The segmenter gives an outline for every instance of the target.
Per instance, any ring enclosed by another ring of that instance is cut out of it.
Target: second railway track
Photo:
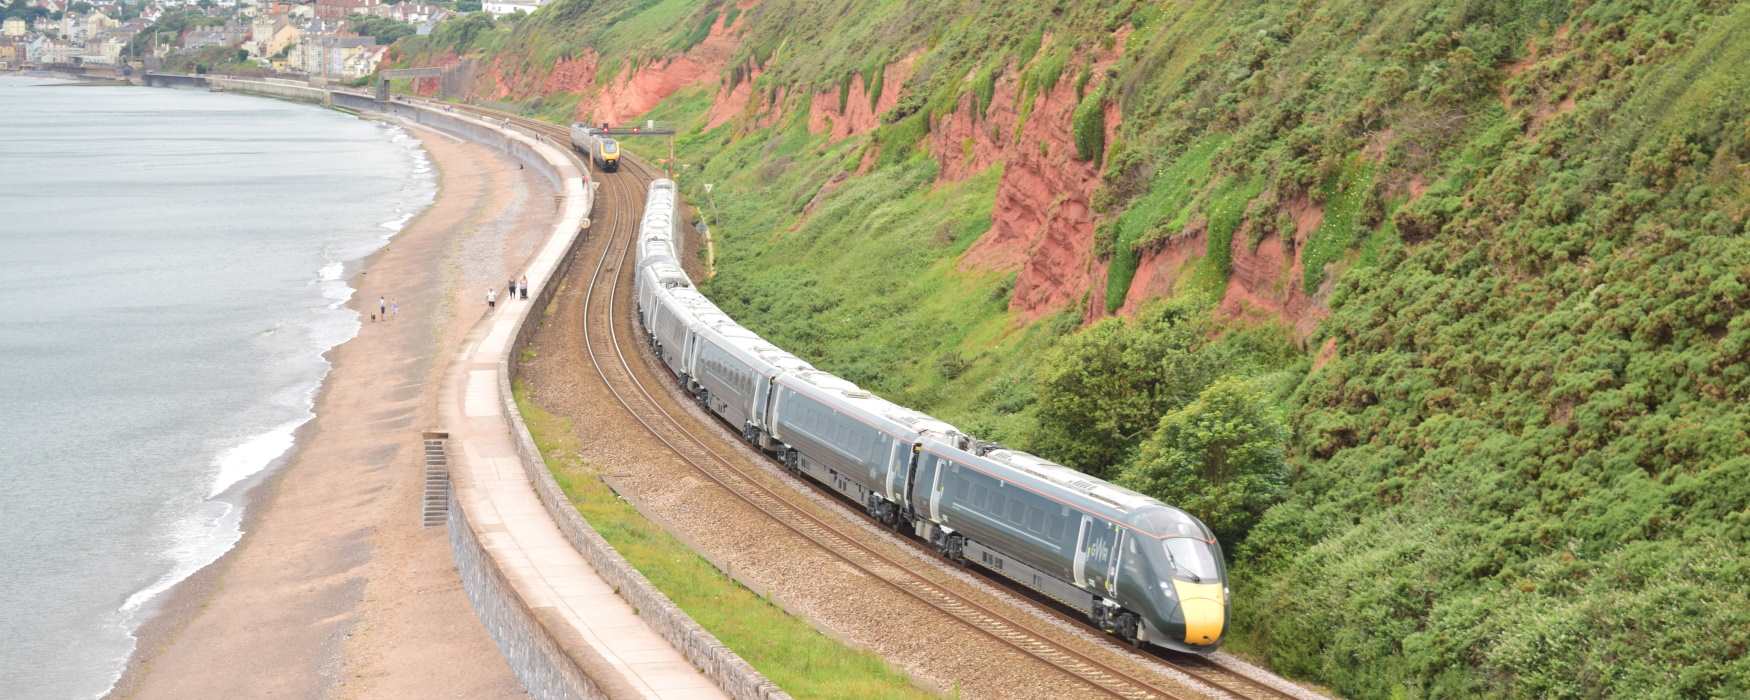
[[[711,445],[717,436],[701,438],[690,424],[695,418],[675,416],[655,395],[667,387],[650,388],[632,368],[644,346],[618,329],[623,281],[630,277],[628,266],[642,201],[641,185],[653,175],[647,165],[626,157],[621,176],[601,180],[596,205],[616,208],[620,212],[605,229],[591,232],[609,238],[585,280],[583,338],[592,368],[622,407],[656,439],[711,482],[859,572],[962,623],[967,628],[1047,664],[1099,693],[1120,698],[1188,698],[1195,694],[1186,689],[1169,687],[1102,661],[1039,632],[1034,625],[980,603],[918,573],[903,563],[863,544],[855,534],[817,516],[784,493],[769,487]],[[1258,699],[1295,696],[1201,658],[1180,663],[1150,655],[1137,655],[1163,664],[1223,696]],[[566,128],[468,104],[457,108],[518,127],[560,145],[569,145]]]

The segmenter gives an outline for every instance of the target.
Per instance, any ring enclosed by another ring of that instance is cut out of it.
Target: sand
[[[551,188],[541,178],[486,148],[422,128],[409,128],[422,139],[439,174],[439,198],[353,276],[354,306],[365,322],[359,336],[328,353],[334,366],[317,401],[316,417],[300,431],[292,455],[251,493],[244,538],[228,555],[173,590],[140,633],[140,645],[114,697],[509,697],[525,695],[467,601],[451,558],[446,528],[419,525],[423,484],[420,433],[435,426],[438,380],[468,329],[485,313],[485,288],[500,287],[529,259],[555,214]],[[400,304],[400,316],[386,322],[369,322],[380,295]]]

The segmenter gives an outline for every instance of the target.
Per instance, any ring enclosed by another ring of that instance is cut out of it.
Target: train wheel
[[[1134,614],[1127,612],[1118,615],[1116,633],[1127,643],[1135,647],[1141,647],[1139,636],[1140,619]]]

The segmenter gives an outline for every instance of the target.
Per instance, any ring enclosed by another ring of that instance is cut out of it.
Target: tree
[[[349,19],[354,29],[358,34],[373,37],[379,45],[389,45],[401,38],[415,34],[416,30],[411,24],[392,19],[363,15],[352,15]]]
[[[1202,519],[1230,548],[1239,542],[1264,511],[1282,499],[1287,491],[1287,471],[1284,446],[1288,432],[1267,395],[1255,383],[1230,376],[1213,382],[1191,403],[1162,417],[1154,434],[1143,444],[1138,460],[1127,468],[1120,480],[1123,484],[1183,509]]]
[[[1154,428],[1160,416],[1189,402],[1222,369],[1214,354],[1199,352],[1208,334],[1207,312],[1195,301],[1176,300],[1150,306],[1129,322],[1116,318],[1104,320],[1057,345],[1042,362],[1039,380],[1039,428],[1035,450],[1065,464],[1095,476],[1109,477],[1129,458],[1138,442]]]

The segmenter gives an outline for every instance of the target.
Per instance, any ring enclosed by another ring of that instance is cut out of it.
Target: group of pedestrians
[[[529,282],[526,275],[519,280],[513,277],[507,284],[507,300],[514,300],[518,299],[527,300],[529,291]],[[489,288],[486,293],[486,302],[490,308],[495,308],[499,290],[495,288]]]
[[[399,314],[399,307],[398,302],[388,302],[385,297],[379,295],[378,304],[379,309],[378,313],[371,316],[371,321],[375,322],[380,320],[387,321]]]

